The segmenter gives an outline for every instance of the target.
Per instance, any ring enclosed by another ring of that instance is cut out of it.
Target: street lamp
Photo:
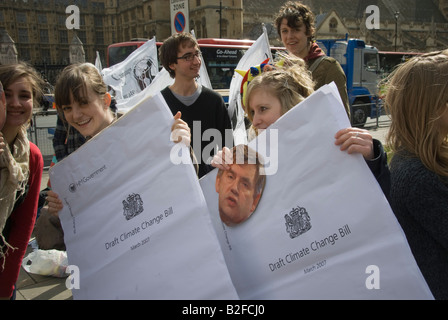
[[[401,13],[397,11],[394,13],[395,21],[395,53],[397,50],[397,45],[398,29],[398,19],[400,14]]]
[[[222,26],[221,28],[222,20],[222,0],[220,0],[220,5],[218,10],[215,11],[218,12],[219,12],[219,38],[222,38]]]

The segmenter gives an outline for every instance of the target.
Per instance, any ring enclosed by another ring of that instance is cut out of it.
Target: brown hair
[[[105,84],[101,75],[94,65],[90,63],[81,63],[67,66],[61,73],[58,78],[55,87],[55,103],[58,110],[61,111],[63,105],[71,105],[71,94],[76,102],[88,103],[87,99],[88,95],[88,88],[90,88],[96,93],[101,96],[104,96],[107,92],[107,85]]]
[[[309,7],[305,5],[300,2],[288,1],[281,7],[278,13],[275,18],[274,23],[277,29],[278,34],[281,38],[281,24],[284,18],[287,20],[287,25],[291,28],[298,28],[305,24],[306,30],[306,34],[310,42],[314,41],[315,27],[315,19],[314,15]]]
[[[171,78],[175,78],[175,71],[170,68],[170,64],[177,63],[178,59],[178,52],[180,47],[189,47],[198,46],[196,39],[191,34],[183,32],[185,33],[180,33],[173,35],[164,41],[162,45],[159,49],[159,55],[161,62],[163,66],[170,74]]]
[[[18,63],[10,65],[0,65],[0,81],[3,85],[4,91],[12,84],[21,78],[25,78],[30,82],[33,96],[33,107],[39,107],[39,102],[43,94],[42,89],[44,85],[44,81],[34,67],[22,61]]]
[[[392,120],[387,139],[388,144],[394,152],[406,151],[419,158],[427,168],[441,176],[448,176],[448,153],[447,132],[442,132],[439,127],[438,122],[443,113],[447,112],[448,92],[448,50],[429,53],[415,57],[401,65],[391,74],[386,83],[388,90],[386,95],[385,104]]]
[[[232,147],[232,164],[253,164],[257,166],[257,169],[255,175],[255,191],[254,196],[262,193],[264,189],[266,182],[266,175],[264,169],[264,161],[259,153],[252,149],[246,145],[242,144]],[[225,170],[219,169],[218,175],[220,178]]]

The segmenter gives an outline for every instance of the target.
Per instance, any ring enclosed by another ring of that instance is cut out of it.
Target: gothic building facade
[[[156,37],[157,41],[163,41],[171,34],[170,1],[162,0],[1,0],[0,5],[0,29],[7,40],[12,39],[16,47],[19,59],[43,66],[58,65],[65,65],[69,63],[70,45],[76,38],[82,43],[86,61],[94,62],[97,50],[105,59],[107,45],[112,43],[126,41],[135,38],[148,38]],[[317,38],[340,38],[346,35],[361,38],[382,50],[417,51],[429,51],[448,47],[448,0],[357,0],[353,1],[311,0],[302,0],[311,7],[316,16]],[[211,38],[256,39],[262,32],[262,24],[266,25],[272,45],[281,45],[273,23],[274,16],[282,4],[269,0],[189,0],[189,28],[194,30],[197,38]],[[379,29],[370,29],[366,23],[370,15],[366,10],[372,4],[379,9]],[[70,10],[71,6],[76,6],[79,10],[79,25],[77,29],[72,22],[74,11]]]

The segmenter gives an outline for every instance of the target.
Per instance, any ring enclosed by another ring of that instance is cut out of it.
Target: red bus
[[[197,40],[204,59],[213,89],[228,89],[236,66],[247,50],[255,41],[251,40],[221,39],[204,38]],[[107,66],[109,67],[124,60],[135,50],[149,39],[134,39],[127,42],[117,43],[109,45],[107,51]],[[283,48],[272,47],[271,49],[274,57],[276,52],[286,50]],[[157,46],[160,47],[162,42],[156,42]]]

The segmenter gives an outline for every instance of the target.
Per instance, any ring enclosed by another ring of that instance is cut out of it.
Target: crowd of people
[[[393,153],[390,164],[381,142],[373,138],[367,130],[349,127],[335,133],[334,142],[342,152],[361,154],[381,187],[406,236],[417,263],[435,298],[448,300],[448,234],[445,230],[448,222],[448,50],[416,56],[398,67],[387,80],[388,91],[385,102],[391,118],[391,124],[387,142]],[[21,62],[15,65],[0,66],[0,299],[14,299],[16,283],[24,255],[35,224],[43,165],[42,155],[37,146],[27,139],[27,130],[33,109],[39,101],[43,82],[33,67]],[[183,33],[170,36],[160,48],[160,60],[175,82],[161,91],[173,115],[172,131],[176,137],[175,141],[187,144],[210,128],[219,130],[224,140],[215,142],[220,152],[207,154],[205,158],[213,159],[210,164],[202,162],[205,144],[198,150],[191,150],[193,162],[198,165],[198,179],[217,167],[219,171],[216,184],[216,191],[225,189],[235,203],[245,200],[248,213],[237,217],[220,209],[220,216],[226,224],[232,225],[246,221],[255,210],[261,195],[265,180],[259,182],[258,169],[243,173],[235,162],[232,139],[225,139],[226,133],[232,126],[224,101],[219,94],[198,84],[195,80],[199,75],[201,55],[197,41],[190,34]],[[323,85],[335,82],[341,97],[341,102],[350,118],[345,74],[337,61],[325,55],[315,41],[314,15],[308,7],[299,2],[289,1],[282,6],[275,19],[278,34],[288,52],[282,65],[273,63],[249,83],[242,102],[249,122],[248,139],[252,139]],[[114,100],[107,91],[107,86],[95,66],[88,63],[67,66],[60,75],[55,86],[55,102],[58,113],[58,133],[55,137],[55,151],[60,161],[119,118],[114,105]],[[46,201],[48,219],[56,219],[63,205],[56,193],[49,190]],[[201,123],[200,129],[193,130],[195,120]]]

